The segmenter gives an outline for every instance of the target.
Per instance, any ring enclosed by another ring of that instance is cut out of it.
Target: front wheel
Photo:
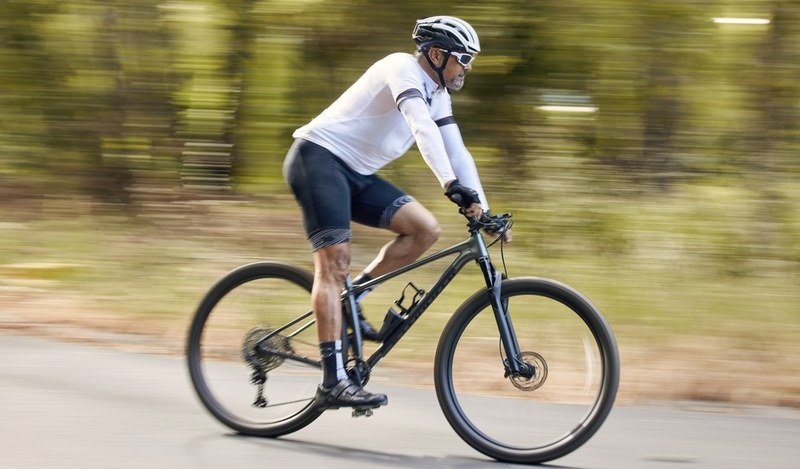
[[[508,359],[502,346],[489,296],[483,291],[476,293],[459,308],[448,323],[437,347],[434,375],[437,397],[447,420],[464,441],[480,452],[499,460],[520,463],[541,463],[564,456],[584,444],[600,427],[612,408],[619,382],[619,358],[616,343],[610,328],[598,309],[581,294],[561,283],[539,278],[516,278],[502,281],[501,297],[519,344],[520,355],[511,358],[523,362],[527,375],[516,375],[507,373]]]
[[[313,315],[308,311],[313,277],[308,271],[280,263],[260,262],[238,268],[219,280],[200,303],[191,325],[187,345],[187,358],[191,381],[202,403],[215,418],[235,431],[249,435],[275,437],[295,431],[309,424],[323,412],[314,402],[315,394],[321,377],[317,333]]]

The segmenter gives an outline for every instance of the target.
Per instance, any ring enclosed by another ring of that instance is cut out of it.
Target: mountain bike
[[[468,239],[357,286],[348,278],[343,288],[343,350],[347,351],[346,368],[351,379],[363,383],[466,265],[475,261],[486,285],[467,299],[451,316],[440,337],[434,359],[434,386],[440,407],[455,432],[474,449],[497,460],[520,463],[539,463],[562,457],[583,445],[600,427],[611,410],[617,392],[620,370],[618,351],[612,331],[599,310],[581,293],[558,281],[533,277],[507,278],[502,245],[503,270],[495,268],[488,251],[511,225],[511,214],[467,220]],[[314,317],[309,309],[313,275],[308,271],[285,263],[263,261],[238,267],[217,281],[199,304],[188,334],[187,355],[190,378],[202,404],[221,423],[242,434],[274,438],[299,430],[317,419],[326,409],[314,400],[322,376]],[[409,281],[387,314],[379,331],[381,342],[367,357],[358,324],[355,296],[368,289],[442,259],[451,259],[437,280],[425,291]],[[371,415],[373,409],[353,409],[353,416]]]

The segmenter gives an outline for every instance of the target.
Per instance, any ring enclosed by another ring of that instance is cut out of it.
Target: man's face
[[[474,58],[471,54],[452,52],[445,68],[442,73],[445,81],[445,86],[452,91],[458,91],[463,87],[466,74],[471,71]],[[435,49],[439,56],[438,62],[440,65],[447,55],[447,51]],[[465,65],[461,62],[469,62]]]

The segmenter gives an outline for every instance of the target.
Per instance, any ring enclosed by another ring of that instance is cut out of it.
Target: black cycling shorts
[[[414,199],[395,186],[376,175],[362,175],[358,173],[324,147],[302,139],[297,139],[289,150],[284,165],[284,175],[302,209],[306,233],[314,251],[327,246],[349,242],[351,237],[350,220],[372,227],[388,228],[392,218],[401,207]]]

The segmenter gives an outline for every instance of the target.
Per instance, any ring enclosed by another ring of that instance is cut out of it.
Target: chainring
[[[266,326],[257,326],[247,333],[244,338],[242,346],[242,357],[243,361],[253,367],[258,366],[261,371],[265,373],[278,367],[284,362],[284,357],[269,352],[266,350],[274,350],[281,353],[290,354],[294,352],[290,344],[289,339],[278,334],[272,334],[276,330]],[[262,346],[256,347],[260,342]],[[268,338],[262,342],[265,337],[269,337]]]

